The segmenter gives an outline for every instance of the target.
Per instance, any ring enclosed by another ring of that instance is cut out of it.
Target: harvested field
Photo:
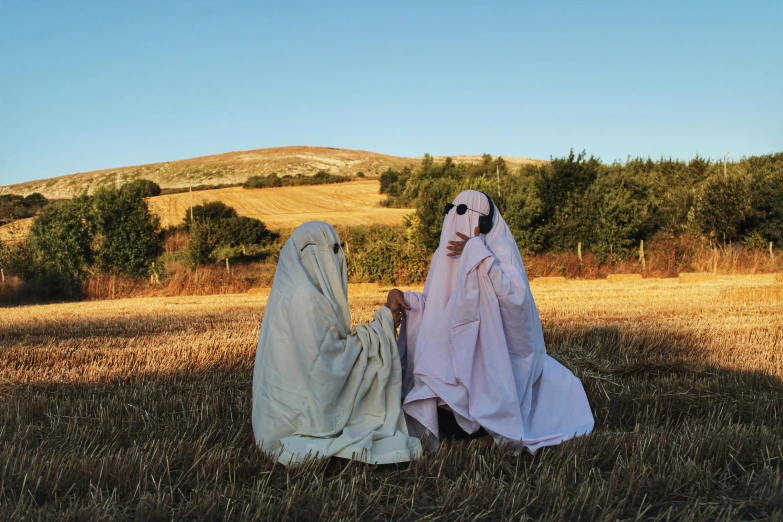
[[[318,461],[290,470],[271,463],[251,444],[250,391],[256,337],[268,294],[138,299],[3,309],[0,319],[0,519],[183,519],[187,520],[260,519],[475,520],[479,519],[604,520],[754,520],[783,518],[783,286],[773,275],[722,277],[696,284],[650,279],[629,284],[570,280],[567,285],[533,285],[548,344],[548,351],[582,378],[597,420],[594,434],[553,448],[513,457],[493,448],[454,443],[410,465],[374,466]],[[354,321],[367,321],[386,298],[376,286],[351,286],[349,292]]]
[[[562,284],[567,282],[566,278],[562,276],[549,276],[545,277],[536,277],[531,281],[535,283],[546,284]]]
[[[17,220],[5,225],[0,226],[0,241],[9,243],[10,244],[14,244],[24,240],[28,235],[30,227],[32,226],[33,218],[27,218],[25,219]]]
[[[717,278],[717,274],[712,273],[700,272],[695,273],[683,273],[679,274],[678,278],[680,282],[685,283],[694,283],[708,281],[712,281]]]
[[[405,217],[415,210],[380,207],[379,202],[387,197],[379,194],[380,183],[376,180],[363,180],[336,184],[256,189],[246,189],[239,187],[193,192],[193,204],[197,205],[205,202],[218,200],[236,209],[240,215],[256,218],[264,222],[268,228],[293,228],[308,220],[323,220],[335,225],[368,225],[373,224],[400,225]],[[150,209],[161,217],[162,226],[176,225],[181,223],[190,205],[190,193],[181,193],[155,197],[148,200]]]
[[[643,279],[641,274],[609,274],[606,279],[608,283],[629,283],[639,281]]]

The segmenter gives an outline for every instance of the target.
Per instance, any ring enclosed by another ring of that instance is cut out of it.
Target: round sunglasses
[[[480,212],[468,208],[466,204],[460,204],[456,206],[456,211],[458,215],[463,215],[469,210],[473,212],[477,213],[481,215],[487,215]],[[451,202],[446,204],[444,214],[448,214],[455,205]]]

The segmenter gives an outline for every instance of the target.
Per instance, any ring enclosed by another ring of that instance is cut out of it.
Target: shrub
[[[33,193],[24,197],[12,194],[0,195],[0,223],[5,223],[34,216],[50,202],[44,196],[38,193]]]
[[[144,190],[151,188],[147,184],[134,182],[119,189],[102,188],[95,192],[93,199],[98,247],[96,254],[99,268],[110,273],[118,275],[141,276],[148,273],[152,262],[163,252],[159,218],[150,213],[147,203],[143,199]]]
[[[237,216],[217,221],[215,228],[215,245],[222,247],[232,247],[256,245],[276,240],[279,235],[268,230],[262,221],[256,219],[243,216]]]
[[[220,202],[211,202],[193,207],[195,223],[189,224],[190,213],[187,214],[187,226],[190,231],[190,239],[188,244],[187,259],[191,265],[198,266],[212,262],[221,257],[215,250],[223,249],[225,254],[235,247],[246,247],[263,245],[276,240],[279,236],[275,233],[268,230],[262,221],[257,219],[237,215],[234,209]]]
[[[242,186],[249,189],[254,188],[270,188],[286,186],[312,185],[338,183],[343,182],[350,181],[350,177],[331,174],[323,170],[320,170],[312,176],[306,176],[298,173],[296,176],[286,175],[279,177],[275,172],[266,176],[253,176],[247,179]]]
[[[81,197],[74,200],[57,202],[47,206],[34,220],[28,238],[34,269],[40,273],[57,274],[72,280],[80,280],[92,263],[94,256],[92,245],[93,234],[92,233],[93,225],[88,198]]]
[[[132,182],[127,183],[122,186],[123,191],[138,193],[137,194],[142,198],[152,197],[161,195],[161,188],[158,184],[146,179],[139,179]]]
[[[214,261],[213,252],[218,245],[215,240],[215,233],[211,221],[196,221],[191,227],[190,239],[188,243],[186,257],[190,265],[194,268]]]
[[[751,210],[749,190],[746,181],[736,176],[725,176],[717,173],[704,184],[698,194],[694,208],[695,223],[701,233],[711,238],[714,242],[727,241],[737,241],[742,237],[743,225]]]
[[[233,218],[238,216],[236,210],[229,206],[219,201],[213,201],[193,206],[192,210],[193,218],[196,222],[203,221],[207,221],[214,222],[223,219]],[[189,228],[191,221],[191,211],[189,208],[185,214],[183,228]]]

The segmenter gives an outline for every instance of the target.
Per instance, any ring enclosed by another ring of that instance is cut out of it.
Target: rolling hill
[[[243,183],[248,177],[276,172],[280,175],[291,174],[311,175],[322,169],[333,174],[354,176],[361,171],[368,176],[376,176],[390,167],[399,169],[418,164],[419,159],[393,156],[371,152],[325,147],[292,146],[233,152],[182,160],[116,168],[80,173],[0,187],[0,194],[15,194],[26,195],[37,191],[48,198],[70,198],[85,191],[90,193],[102,185],[118,185],[141,178],[152,180],[163,188],[185,188],[189,186],[232,184]],[[545,161],[518,157],[505,157],[506,161],[512,166],[547,163]],[[481,156],[455,156],[453,160],[461,162],[477,162],[481,160]]]

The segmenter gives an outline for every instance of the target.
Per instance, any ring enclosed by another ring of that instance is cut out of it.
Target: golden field
[[[269,292],[201,297],[151,298],[7,308],[0,315],[0,519],[169,519],[188,520],[252,519],[331,520],[357,519],[528,520],[752,520],[783,519],[783,282],[770,275],[730,276],[687,284],[674,279],[625,282],[581,281],[531,283],[547,337],[548,352],[582,378],[597,420],[593,434],[532,455],[508,456],[495,448],[453,443],[411,464],[375,467],[338,461],[318,461],[290,470],[273,464],[251,445],[250,393],[256,337]],[[376,285],[350,285],[349,295],[354,321],[367,321],[386,298]]]
[[[406,215],[412,214],[416,210],[383,207],[379,204],[387,196],[379,194],[380,183],[376,180],[358,180],[343,183],[258,189],[245,189],[241,187],[195,191],[192,194],[194,206],[209,201],[220,201],[234,208],[240,215],[261,219],[269,229],[291,229],[309,220],[323,220],[335,225],[351,226],[362,225],[401,225]],[[191,196],[188,192],[158,196],[147,199],[150,210],[161,218],[161,225],[165,227],[180,224],[190,206]],[[25,238],[34,218],[27,218],[0,227],[0,241],[15,243]]]
[[[335,225],[368,225],[372,224],[395,225],[402,224],[403,218],[415,210],[380,207],[380,203],[386,196],[379,194],[380,183],[376,180],[362,180],[333,184],[256,189],[246,189],[238,187],[193,192],[193,204],[197,205],[209,201],[220,201],[234,208],[241,215],[260,219],[270,229],[293,228],[309,220],[323,220]],[[188,192],[154,197],[147,200],[151,211],[161,217],[161,223],[164,227],[180,224],[188,211],[191,197]]]

